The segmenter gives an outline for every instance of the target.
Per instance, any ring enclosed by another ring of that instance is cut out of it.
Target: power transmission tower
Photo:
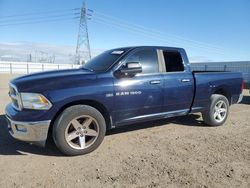
[[[76,52],[76,58],[75,60],[77,64],[81,64],[91,59],[91,54],[89,40],[87,23],[88,17],[89,16],[87,13],[86,3],[85,0],[84,0],[82,6],[81,10],[81,14],[79,28],[77,43]]]

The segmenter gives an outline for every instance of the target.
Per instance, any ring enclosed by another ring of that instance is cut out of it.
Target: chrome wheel
[[[69,123],[65,131],[65,139],[69,146],[75,149],[81,150],[89,147],[94,144],[99,134],[99,125],[96,120],[92,117],[90,116],[85,115],[74,118],[70,123]]]
[[[225,117],[226,118],[228,110],[227,107],[226,103],[222,100],[220,100],[215,104],[214,113],[214,117],[215,121],[217,121],[219,123],[223,121],[224,121]]]

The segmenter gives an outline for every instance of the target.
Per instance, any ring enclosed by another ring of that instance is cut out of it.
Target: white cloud
[[[72,63],[74,62],[75,50],[75,46],[65,45],[59,45],[45,44],[26,42],[12,42],[14,43],[6,42],[0,42],[0,61],[2,57],[2,60],[8,56],[9,58],[13,57],[14,60],[21,61],[26,61],[30,59],[31,57],[32,61],[36,61],[36,59],[49,57],[55,56],[55,63]],[[99,49],[92,49],[92,56],[95,56],[100,53],[104,51],[105,50]]]

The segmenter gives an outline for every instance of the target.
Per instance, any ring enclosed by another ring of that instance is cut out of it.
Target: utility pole
[[[88,17],[87,11],[86,4],[85,0],[84,0],[81,9],[81,14],[79,26],[78,36],[76,49],[76,53],[75,62],[78,64],[82,64],[82,62],[85,62],[91,59],[91,54],[89,40],[87,23]]]

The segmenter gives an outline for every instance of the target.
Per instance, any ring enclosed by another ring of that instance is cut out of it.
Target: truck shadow
[[[5,119],[4,115],[0,115],[0,155],[27,155],[31,154],[49,156],[53,156],[64,157],[64,155],[59,152],[54,143],[51,137],[50,135],[45,148],[41,148],[24,142],[18,141],[14,139],[9,135],[7,127],[7,123]],[[196,114],[186,116],[161,120],[135,124],[127,126],[125,126],[115,129],[107,131],[107,136],[111,136],[117,134],[126,132],[133,131],[166,125],[172,123],[174,123],[178,125],[187,126],[197,126],[204,127],[207,125],[204,125],[202,121],[197,120],[200,116]]]
[[[112,135],[121,133],[126,132],[134,131],[142,129],[146,129],[149,128],[163,126],[172,123],[179,125],[185,126],[202,127],[209,127],[202,121],[198,120],[200,117],[200,115],[196,114],[190,114],[192,115],[176,117],[159,120],[152,121],[134,124],[129,125],[125,126],[117,127],[119,128],[109,130],[106,135]]]

